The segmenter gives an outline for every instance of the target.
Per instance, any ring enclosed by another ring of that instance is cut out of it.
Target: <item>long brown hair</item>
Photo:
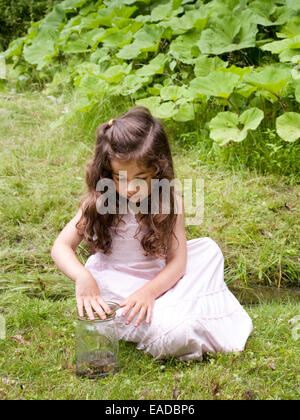
[[[89,250],[92,254],[100,250],[105,253],[110,253],[112,245],[112,231],[111,227],[118,217],[120,221],[118,208],[121,197],[116,190],[116,214],[101,214],[97,211],[96,202],[101,193],[95,189],[98,181],[103,178],[112,178],[112,168],[109,160],[114,159],[127,161],[135,160],[137,164],[149,170],[152,178],[163,179],[170,181],[174,180],[174,171],[172,158],[166,132],[160,120],[152,116],[148,108],[141,106],[135,106],[117,119],[113,119],[113,124],[103,123],[96,130],[96,143],[94,156],[85,166],[85,177],[88,190],[81,200],[82,215],[76,226]],[[146,232],[140,241],[146,255],[150,255],[160,258],[165,258],[172,235],[176,236],[173,231],[177,216],[174,210],[176,205],[174,186],[170,185],[170,212],[166,214],[159,212],[155,214],[150,211],[151,198],[149,201],[149,210],[147,214],[138,213],[137,217],[138,223],[138,234],[141,230],[143,224],[147,226]],[[161,191],[159,191],[159,209],[161,209]]]

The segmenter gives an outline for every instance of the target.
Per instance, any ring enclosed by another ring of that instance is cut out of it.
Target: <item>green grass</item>
[[[57,270],[50,256],[51,246],[56,236],[77,211],[80,195],[85,191],[84,176],[84,165],[94,152],[95,127],[113,116],[119,115],[130,107],[130,103],[121,102],[116,98],[101,104],[101,111],[87,118],[83,117],[69,126],[49,130],[50,123],[57,120],[68,103],[64,100],[55,102],[37,92],[20,94],[9,93],[1,95],[0,118],[1,129],[0,182],[0,221],[2,229],[0,255],[1,271],[0,288],[31,286],[49,296],[60,295],[56,279],[64,283],[63,295],[71,296],[72,291],[71,282]],[[177,135],[179,128],[168,123],[167,128],[173,153],[176,177],[181,180],[191,177],[204,179],[204,221],[198,226],[186,226],[187,239],[209,235],[221,246],[225,259],[225,281],[230,285],[247,287],[258,284],[267,286],[298,287],[300,266],[299,254],[300,184],[293,184],[292,178],[276,174],[264,174],[242,167],[240,169],[221,167],[219,162],[211,157],[205,158],[205,145],[199,141],[193,144],[192,134],[184,144]],[[82,243],[77,253],[82,263],[88,257],[87,251]]]
[[[0,295],[1,313],[5,315],[7,326],[7,340],[0,340],[0,399],[7,399],[150,399],[273,399],[299,399],[299,342],[293,338],[290,320],[299,314],[299,306],[294,303],[272,303],[245,308],[253,319],[254,329],[242,353],[207,355],[202,362],[197,361],[183,362],[173,359],[159,361],[137,350],[134,344],[120,341],[120,373],[99,380],[83,379],[75,376],[75,357],[74,340],[75,328],[73,324],[76,314],[74,298],[58,301],[53,301],[27,297],[20,293],[12,294],[8,292]],[[11,338],[19,334],[24,340],[24,344]]]
[[[94,132],[96,125],[128,109],[131,104],[113,99],[102,104],[101,111],[87,119],[83,117],[70,126],[49,130],[50,123],[58,119],[67,104],[67,98],[55,102],[37,92],[18,94],[12,92],[0,95],[1,152],[0,157],[0,212],[1,234],[0,257],[0,312],[5,316],[7,325],[7,339],[0,341],[0,399],[173,399],[298,399],[299,367],[299,341],[294,340],[289,320],[299,314],[299,305],[296,294],[292,300],[287,296],[246,308],[254,322],[254,330],[242,354],[208,355],[203,362],[157,361],[137,350],[132,343],[121,342],[121,373],[99,381],[77,378],[74,374],[74,329],[73,320],[76,314],[73,282],[59,271],[50,257],[50,249],[55,238],[64,226],[76,212],[80,196],[84,189],[84,167],[94,150]],[[193,142],[193,134],[179,135],[180,127],[168,124],[177,179],[203,176],[205,191],[204,221],[200,226],[186,226],[187,239],[209,235],[221,246],[225,259],[225,281],[232,288],[237,288],[245,292],[254,286],[299,287],[299,239],[300,191],[294,175],[264,174],[241,165],[223,166],[204,135]],[[77,255],[83,264],[89,254],[81,243]],[[20,334],[25,343],[11,339]]]

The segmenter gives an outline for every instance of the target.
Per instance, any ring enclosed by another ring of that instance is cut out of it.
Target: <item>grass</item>
[[[12,94],[1,95],[0,120],[2,133],[0,163],[0,220],[2,228],[2,238],[0,251],[1,273],[0,288],[22,287],[26,284],[31,285],[48,296],[59,295],[56,279],[64,283],[63,296],[70,296],[73,292],[70,281],[58,272],[50,256],[50,248],[56,236],[77,211],[79,197],[84,190],[84,165],[94,152],[94,132],[97,124],[125,111],[125,105],[116,99],[103,104],[101,112],[87,119],[83,117],[69,126],[49,130],[50,124],[58,119],[66,104],[37,93]],[[221,246],[225,259],[226,283],[234,286],[249,287],[257,284],[280,287],[298,287],[300,266],[299,254],[300,184],[292,184],[291,178],[276,174],[263,175],[244,167],[240,169],[219,167],[218,160],[205,159],[205,144],[182,143],[182,139],[177,141],[178,126],[171,127],[167,124],[174,161],[176,177],[181,179],[202,177],[204,181],[204,221],[198,226],[186,226],[187,239],[209,235]],[[83,263],[88,255],[83,243],[78,250],[78,256]]]
[[[275,303],[246,307],[253,321],[254,330],[247,343],[244,352],[238,353],[207,355],[202,362],[182,362],[176,359],[156,360],[135,349],[134,343],[120,342],[120,373],[99,380],[83,379],[75,376],[75,359],[74,340],[75,328],[73,324],[76,315],[75,298],[57,301],[30,298],[21,293],[6,292],[0,295],[1,313],[5,315],[7,326],[7,340],[0,340],[0,399],[96,399],[105,400],[156,399],[160,400],[173,399],[295,399],[299,399],[299,343],[293,338],[292,327],[290,320],[299,314],[299,306],[294,303]]]
[[[34,92],[20,94],[4,93],[0,98],[1,151],[0,158],[0,212],[1,234],[0,261],[0,312],[5,316],[7,325],[7,339],[0,341],[0,399],[227,399],[298,399],[299,367],[299,342],[294,339],[289,321],[300,313],[298,299],[280,298],[276,301],[245,307],[253,320],[255,328],[247,343],[245,351],[240,354],[210,355],[202,362],[157,361],[137,350],[132,343],[121,342],[121,374],[98,381],[79,379],[74,375],[74,319],[76,311],[73,282],[57,270],[50,256],[50,250],[55,237],[76,212],[80,196],[84,189],[84,165],[94,152],[94,129],[97,124],[125,111],[130,105],[116,99],[102,104],[101,112],[87,119],[83,117],[70,126],[49,130],[50,123],[57,120],[63,111],[66,103]],[[179,133],[179,127],[168,124],[177,179],[203,177],[205,192],[204,220],[200,226],[186,226],[187,239],[208,235],[220,245],[225,258],[225,281],[230,286],[244,291],[255,286],[299,287],[299,240],[300,190],[295,177],[274,173],[264,174],[241,165],[231,167],[223,165],[206,137],[193,141],[192,134]],[[78,258],[83,264],[89,255],[83,244],[78,249]]]

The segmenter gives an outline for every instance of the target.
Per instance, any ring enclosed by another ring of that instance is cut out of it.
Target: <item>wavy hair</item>
[[[100,251],[106,254],[111,252],[113,235],[112,226],[116,221],[121,219],[119,207],[121,197],[116,190],[116,214],[101,214],[97,211],[96,202],[101,194],[96,188],[98,181],[103,178],[112,178],[112,168],[110,163],[111,159],[127,161],[135,160],[138,165],[149,170],[152,179],[167,179],[170,183],[174,178],[174,168],[167,136],[162,123],[151,115],[149,109],[143,106],[135,106],[118,118],[113,120],[112,126],[107,122],[100,124],[96,131],[96,142],[94,156],[85,166],[85,178],[88,190],[81,199],[82,215],[76,226],[91,254]],[[150,255],[160,258],[166,258],[168,246],[173,234],[178,241],[174,231],[177,215],[174,211],[176,207],[176,193],[173,185],[170,185],[170,202],[169,213],[162,214],[162,193],[159,187],[159,212],[155,214],[150,212],[151,192],[148,198],[149,207],[147,214],[139,212],[137,216],[138,228],[136,235],[140,232],[143,225],[147,227],[146,232],[142,238],[141,243],[146,255]]]

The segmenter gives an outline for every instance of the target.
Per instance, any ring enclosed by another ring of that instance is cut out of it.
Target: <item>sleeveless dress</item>
[[[117,309],[116,320],[119,339],[136,343],[136,348],[143,351],[157,359],[164,359],[173,356],[181,360],[202,360],[204,352],[223,353],[238,351],[243,351],[247,340],[253,329],[252,320],[236,298],[230,291],[224,281],[224,258],[221,250],[215,241],[208,237],[187,240],[187,264],[184,276],[170,289],[155,300],[150,324],[146,323],[145,318],[138,327],[133,327],[138,315],[126,326],[126,317],[121,316],[124,308]],[[90,256],[85,263],[85,267],[93,276],[97,282],[101,295],[104,299],[119,303],[156,276],[166,266],[166,260],[144,255],[144,251],[138,238],[142,238],[143,230],[134,238],[138,225],[135,214],[130,211],[122,217],[126,224],[114,226],[112,249],[112,254],[106,255],[101,251]]]

